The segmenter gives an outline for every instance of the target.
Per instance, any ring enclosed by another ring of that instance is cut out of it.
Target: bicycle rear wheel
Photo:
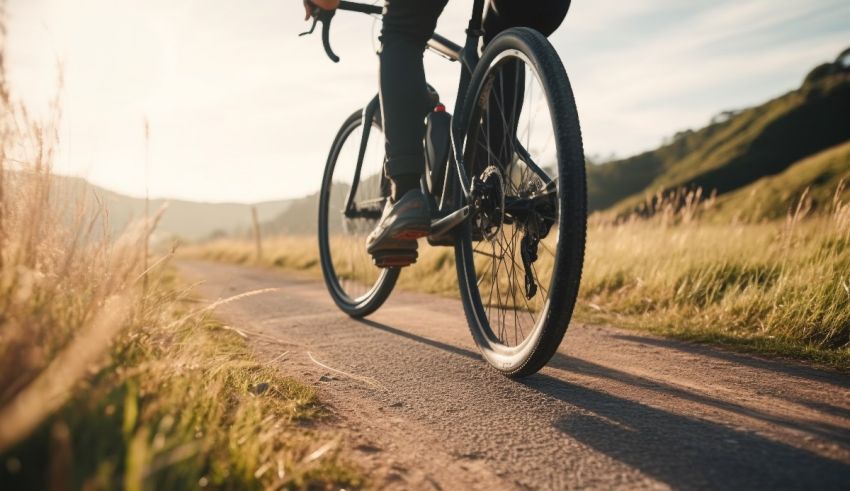
[[[373,265],[371,257],[366,251],[366,238],[378,222],[388,195],[388,187],[383,175],[384,146],[380,123],[373,121],[365,149],[362,167],[358,171],[357,162],[363,131],[362,111],[356,111],[344,122],[333,143],[326,165],[319,201],[319,245],[321,265],[325,282],[331,296],[339,308],[349,315],[355,317],[367,316],[381,306],[390,294],[399,276],[399,268],[379,268]],[[356,187],[351,208],[345,211],[350,190]]]
[[[539,32],[525,28],[514,28],[501,33],[488,46],[472,76],[464,111],[464,163],[469,181],[471,216],[456,238],[455,250],[460,289],[465,311],[474,339],[489,363],[509,377],[533,374],[546,364],[558,348],[569,323],[575,303],[582,270],[586,230],[586,192],[584,159],[578,116],[568,78],[554,49]]]

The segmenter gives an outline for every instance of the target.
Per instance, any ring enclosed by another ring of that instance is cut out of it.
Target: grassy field
[[[691,204],[680,208],[662,200],[652,218],[617,222],[600,215],[592,216],[577,319],[612,324],[690,340],[719,344],[741,350],[805,359],[844,369],[850,368],[850,242],[850,206],[842,202],[843,184],[835,192],[836,198],[818,214],[810,214],[810,204],[805,195],[785,219],[751,223],[739,221],[720,223],[711,212],[717,201],[710,199],[699,201],[694,193],[683,200]],[[419,262],[403,272],[398,285],[402,288],[451,296],[458,295],[452,249],[430,247],[421,248]],[[315,237],[280,237],[266,240],[260,264],[320,276]],[[194,257],[244,264],[257,264],[253,242],[248,240],[226,239],[187,247],[182,253]]]
[[[850,235],[850,211],[846,205],[831,215],[801,219],[802,212],[783,221],[745,224],[707,224],[697,221],[667,225],[657,221],[597,226],[592,230],[581,294],[581,311],[585,317],[691,340],[717,343],[757,352],[793,356],[843,368],[850,367]]]
[[[175,490],[203,488],[224,489],[336,489],[362,486],[362,478],[342,460],[338,437],[317,424],[324,412],[311,389],[260,363],[241,334],[215,321],[210,308],[199,305],[175,280],[168,267],[169,255],[148,258],[146,243],[158,217],[140,221],[118,237],[111,237],[106,210],[70,199],[50,173],[59,112],[47,123],[30,120],[24,109],[13,102],[5,86],[0,55],[0,270],[0,489]]]

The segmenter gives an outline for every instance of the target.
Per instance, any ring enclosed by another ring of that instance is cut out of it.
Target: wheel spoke
[[[496,256],[496,255],[475,249],[473,251],[474,253],[490,257],[497,259],[502,259],[502,256]]]

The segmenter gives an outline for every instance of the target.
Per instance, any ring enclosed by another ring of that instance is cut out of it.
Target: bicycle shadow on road
[[[846,489],[850,478],[850,465],[769,438],[749,430],[737,429],[703,419],[700,412],[681,414],[615,396],[557,378],[540,375],[520,382],[549,396],[584,409],[588,413],[571,413],[555,421],[555,427],[588,446],[676,488],[692,489]],[[695,394],[659,384],[661,389],[675,396],[706,404],[707,411],[718,405],[709,398],[702,398]],[[580,360],[568,359],[565,366],[584,363]],[[630,379],[626,377],[623,382],[634,383],[638,378]]]
[[[794,377],[811,380],[831,385],[837,389],[850,390],[850,377],[846,373],[842,373],[828,369],[820,369],[808,366],[798,362],[784,362],[760,357],[756,355],[736,353],[723,348],[691,342],[629,334],[612,334],[613,339],[639,344],[649,345],[665,349],[671,349],[688,353],[705,356],[732,363],[744,365],[754,368]]]
[[[726,362],[748,366],[757,369],[776,373],[799,379],[830,385],[832,390],[846,391],[850,392],[850,378],[847,374],[830,369],[821,369],[809,366],[793,361],[789,363],[760,357],[755,355],[737,353],[712,346],[675,340],[626,334],[614,334],[613,338],[623,341],[654,346],[659,348],[675,350],[694,355],[699,355],[709,357]],[[814,410],[835,416],[850,419],[850,408],[836,406],[822,401],[803,398],[786,397],[785,400],[808,407]],[[850,431],[845,430],[844,441],[850,441]]]
[[[823,422],[801,421],[770,414],[726,400],[721,399],[679,386],[604,366],[557,352],[548,365],[552,368],[599,378],[603,378],[654,391],[684,401],[690,402],[760,420],[770,424],[815,435],[827,440],[838,441],[850,448],[850,429]],[[841,411],[832,411],[833,406],[827,406],[820,409],[825,413],[843,416]],[[793,400],[804,405],[808,401]]]
[[[651,380],[557,353],[550,364],[564,378],[543,373],[518,381],[494,377],[495,383],[517,384],[568,405],[559,411],[540,416],[550,420],[553,427],[588,447],[675,488],[686,489],[720,488],[823,489],[846,489],[850,478],[850,465],[766,437],[752,431],[740,430],[702,419],[700,413],[680,414],[607,393],[569,380],[573,373],[659,390],[670,396],[705,406],[705,412],[720,409],[742,412],[752,417],[773,418],[742,407],[655,380]],[[372,328],[473,360],[482,360],[479,353],[424,337],[372,320],[360,319],[359,322]],[[850,442],[847,429],[821,425],[796,429],[816,433],[825,439]],[[768,419],[772,424],[796,425],[794,421]]]

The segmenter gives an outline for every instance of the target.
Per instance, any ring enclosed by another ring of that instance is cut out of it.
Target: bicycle
[[[499,34],[478,54],[485,0],[475,0],[463,47],[435,33],[426,48],[462,66],[453,117],[447,113],[436,91],[429,86],[435,109],[428,114],[425,140],[426,170],[421,183],[433,213],[429,244],[454,247],[459,290],[470,331],[485,360],[505,375],[519,377],[535,373],[547,363],[560,345],[573,313],[583,266],[587,219],[584,156],[576,105],[566,72],[553,47],[541,33],[527,28],[511,28]],[[345,121],[334,139],[326,164],[319,201],[319,251],[324,280],[336,305],[351,317],[363,317],[377,310],[389,296],[400,275],[400,268],[377,268],[365,251],[365,239],[379,219],[390,190],[383,172],[383,140],[378,95],[363,108],[356,111]],[[310,34],[321,21],[324,49],[333,62],[340,61],[329,45],[330,24],[335,12],[314,9]],[[380,15],[382,7],[342,0],[338,10]],[[542,141],[534,127],[548,129]],[[540,115],[540,100],[547,115]]]

